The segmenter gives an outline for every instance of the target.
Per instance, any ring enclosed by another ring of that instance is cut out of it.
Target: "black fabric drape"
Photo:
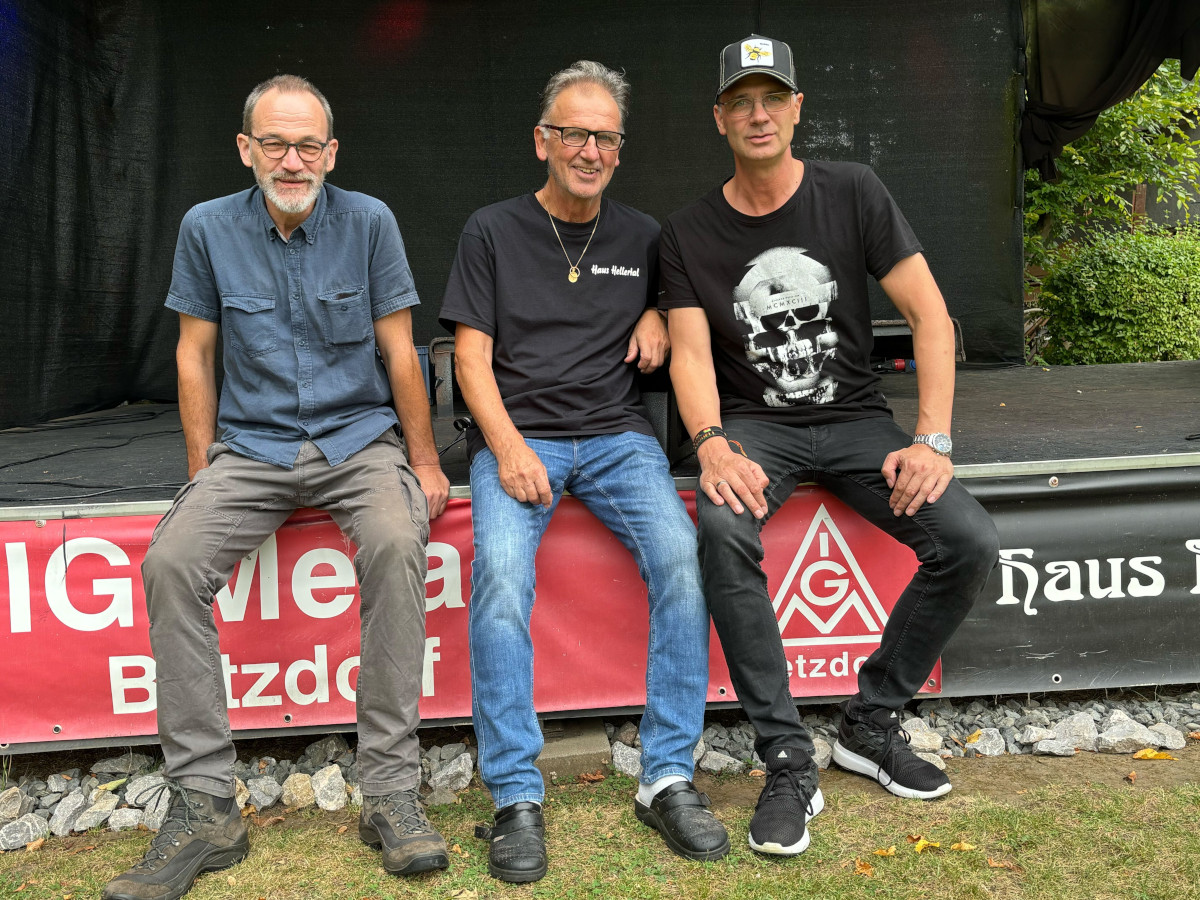
[[[1054,162],[1065,145],[1090,129],[1101,112],[1132,95],[1167,58],[1180,58],[1182,75],[1191,80],[1200,66],[1200,0],[1025,0],[1027,43],[1030,51],[1026,106],[1023,113],[1020,139],[1026,168],[1037,168],[1043,179],[1050,181],[1058,177]]]

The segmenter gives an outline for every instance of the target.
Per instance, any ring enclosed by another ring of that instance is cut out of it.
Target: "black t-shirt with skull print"
[[[778,210],[760,217],[742,215],[728,204],[720,187],[668,218],[661,235],[661,309],[703,307],[708,317],[722,416],[742,416],[804,426],[891,414],[868,362],[873,342],[866,275],[882,279],[897,262],[922,250],[906,219],[872,169],[858,163],[805,161],[804,179],[792,197]]]

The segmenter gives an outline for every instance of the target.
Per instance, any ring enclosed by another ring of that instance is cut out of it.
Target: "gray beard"
[[[299,177],[308,183],[308,189],[299,197],[283,197],[277,189],[276,182],[277,178],[282,173],[273,173],[263,176],[255,171],[256,179],[266,198],[281,212],[291,215],[297,215],[309,209],[316,200],[323,184],[324,176],[316,176],[308,172],[302,173],[298,176],[293,175],[289,177]]]

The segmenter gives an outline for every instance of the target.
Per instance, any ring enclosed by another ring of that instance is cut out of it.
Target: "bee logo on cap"
[[[773,56],[772,41],[764,39],[756,39],[743,42],[741,49],[741,67],[760,65],[773,66]]]

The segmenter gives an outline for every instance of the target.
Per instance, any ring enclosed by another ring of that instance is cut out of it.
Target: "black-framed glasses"
[[[765,112],[771,114],[780,112],[790,107],[794,94],[790,91],[767,93],[759,100],[749,97],[741,97],[720,103],[728,116],[736,118],[746,117],[752,114],[756,102],[761,102]]]
[[[539,127],[552,129],[558,132],[563,145],[574,147],[582,147],[586,145],[589,138],[595,136],[597,149],[612,151],[618,149],[622,146],[625,139],[624,133],[615,131],[593,131],[579,127],[567,126],[569,127],[556,126],[542,123]]]
[[[311,140],[296,142],[288,142],[272,137],[247,136],[258,143],[262,152],[268,159],[283,159],[291,148],[295,148],[301,160],[308,162],[315,162],[321,157],[330,142],[322,142]]]

